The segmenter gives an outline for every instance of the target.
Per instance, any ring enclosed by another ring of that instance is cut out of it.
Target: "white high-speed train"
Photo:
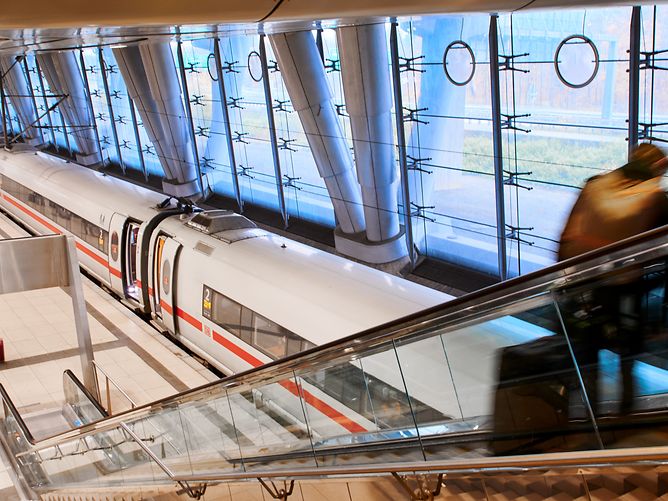
[[[186,213],[171,206],[159,208],[165,196],[40,152],[0,152],[0,206],[38,234],[65,233],[75,236],[81,266],[121,297],[145,313],[205,360],[226,373],[236,373],[447,301],[450,296],[259,229],[248,219],[232,212],[219,210]],[[313,389],[314,406],[348,431],[365,431],[371,423],[352,422],[346,415],[350,408]]]

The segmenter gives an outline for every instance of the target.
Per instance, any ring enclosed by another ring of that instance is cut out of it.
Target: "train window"
[[[170,292],[170,288],[171,266],[169,260],[164,260],[162,268],[162,284],[163,292],[168,295]]]
[[[1,176],[3,190],[30,206],[37,209],[44,215],[78,237],[104,253],[107,254],[106,244],[108,237],[108,232],[94,224],[89,222],[65,208],[43,196],[16,182],[4,176]]]
[[[110,246],[110,251],[111,257],[113,261],[117,261],[118,259],[118,251],[119,239],[118,234],[115,230],[111,235]]]
[[[82,219],[77,216],[73,216],[71,220],[70,228],[69,228],[72,233],[76,235],[80,235],[84,234],[84,227],[86,223]],[[88,241],[88,239],[84,240]]]
[[[215,292],[214,295],[212,309],[212,321],[220,325],[233,334],[238,336],[241,331],[241,305]]]
[[[308,341],[304,340],[302,342],[302,351],[305,351],[315,347],[316,345]]]
[[[289,356],[303,351],[303,342],[301,339],[293,337],[288,337],[287,350],[287,355]]]
[[[56,221],[60,226],[69,230],[71,229],[71,213],[62,207],[57,205],[57,212],[56,210],[57,216]]]
[[[254,326],[254,312],[248,308],[241,306],[241,311],[240,332],[237,334],[242,340],[248,344],[252,344],[252,338]]]
[[[28,203],[31,207],[36,208],[41,208],[43,205],[43,197],[40,195],[34,192],[30,192],[28,195]]]
[[[204,317],[208,318],[228,331],[246,343],[261,351],[273,359],[281,358],[287,355],[291,355],[313,347],[314,345],[269,319],[219,293],[205,285],[203,289],[203,296],[202,300],[203,308],[202,312]]]
[[[46,216],[55,221],[56,205],[55,203],[49,200],[48,205],[48,207],[45,213]]]
[[[260,315],[256,314],[254,328],[254,345],[263,352],[275,359],[285,357],[287,348],[287,337],[281,327]]]

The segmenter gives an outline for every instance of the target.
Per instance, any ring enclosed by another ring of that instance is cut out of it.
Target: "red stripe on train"
[[[16,207],[20,210],[25,213],[50,230],[57,234],[62,234],[62,231],[32,211],[26,208],[20,203],[16,201],[11,197],[7,195],[3,194],[3,198],[8,202]]]
[[[108,263],[108,261],[91,250],[90,250],[80,243],[78,241],[76,244],[77,249],[81,251],[102,265],[110,269]]]
[[[36,213],[26,208],[22,204],[6,194],[3,194],[3,198],[8,202],[56,234],[63,234],[63,232]],[[76,248],[110,270],[113,274],[120,277],[120,271],[114,269],[109,267],[108,260],[89,249],[79,242],[76,242]]]
[[[200,331],[202,330],[202,322],[197,319],[178,307],[176,307],[176,312],[178,317],[181,318],[189,324]]]
[[[296,396],[301,397],[310,405],[352,433],[366,432],[366,429],[306,390],[300,388],[292,381],[283,381],[278,383]],[[230,341],[215,331],[213,331],[213,340],[254,367],[262,366],[263,362]]]
[[[168,304],[168,303],[161,299],[160,301],[160,305],[163,310],[168,314],[172,316],[173,316],[173,311],[172,306]]]
[[[264,364],[261,360],[255,357],[227,339],[215,331],[213,331],[213,339],[219,344],[236,355],[240,358],[254,367],[260,366]]]
[[[326,403],[302,388],[300,393],[300,389],[297,384],[292,381],[283,381],[279,383],[294,395],[299,397],[301,392],[304,401],[352,433],[366,432],[366,429]]]

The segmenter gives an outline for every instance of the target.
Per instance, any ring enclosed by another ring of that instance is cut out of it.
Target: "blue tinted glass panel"
[[[111,162],[116,164],[120,163],[117,153],[112,127],[112,122],[108,107],[100,65],[98,49],[88,48],[83,50],[87,76],[94,117],[97,128],[102,153],[105,163]]]
[[[214,56],[213,39],[199,39],[182,42],[182,49],[195,135],[202,172],[210,187],[214,192],[234,198],[232,176],[233,172],[230,165],[225,123],[223,119],[221,95],[218,80],[218,74]]]
[[[422,253],[494,274],[498,272],[493,152],[492,147],[488,42],[489,16],[444,16],[401,22],[399,28],[400,55],[406,71],[402,72],[402,87],[408,155],[412,221],[415,241]],[[445,51],[450,44],[461,40],[471,48],[476,61],[475,68],[468,50],[456,48],[448,51],[447,66],[456,83],[466,80],[474,67],[475,71],[468,85],[456,85],[445,77],[443,62]]]
[[[502,111],[506,122],[503,133],[503,153],[506,182],[504,191],[509,275],[516,275],[537,269],[555,261],[560,233],[578,189],[592,175],[618,167],[625,162],[627,150],[628,86],[628,63],[630,7],[586,10],[535,11],[499,17],[499,51],[501,56],[516,56],[510,64],[515,70],[500,71]],[[594,77],[595,53],[583,39],[572,39],[559,51],[558,64],[565,81],[573,85],[582,85],[593,75],[592,82],[581,88],[574,88],[559,80],[554,64],[555,54],[561,42],[572,35],[582,35],[583,31],[596,47],[600,59],[598,72]],[[546,211],[545,200],[550,200],[550,211]]]
[[[103,55],[106,66],[106,72],[109,89],[109,94],[112,110],[113,108],[113,118],[118,138],[118,144],[122,161],[122,165],[127,169],[143,172],[139,156],[139,152],[132,117],[131,106],[126,87],[112,51],[109,47],[103,50]]]
[[[221,41],[221,55],[234,145],[242,200],[279,211],[279,203],[270,139],[264,90],[262,81],[256,81],[261,74],[259,67],[259,36],[242,35],[229,37]],[[253,74],[249,70],[249,56]],[[276,71],[272,63],[272,71]]]
[[[312,153],[298,115],[292,107],[291,101],[279,71],[270,73],[270,81],[280,162],[283,178],[284,194],[288,211],[290,215],[322,224],[334,228],[335,222],[333,207],[323,180],[319,175]],[[275,60],[270,44],[267,44],[267,54],[270,59]]]

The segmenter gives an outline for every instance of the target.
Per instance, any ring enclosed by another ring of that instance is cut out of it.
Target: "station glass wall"
[[[402,117],[406,141],[409,200],[399,200],[398,215],[410,212],[414,242],[421,254],[495,275],[521,275],[554,262],[561,229],[581,186],[589,177],[623,165],[628,154],[630,85],[631,7],[537,11],[498,15],[432,16],[397,20]],[[198,161],[205,183],[214,194],[233,199],[238,195],[241,201],[278,212],[284,207],[287,215],[333,228],[336,223],[332,205],[311,153],[302,125],[290,99],[268,40],[264,39],[269,86],[263,85],[261,36],[247,32],[219,37],[221,68],[214,57],[215,39],[203,34],[171,42],[185,105],[190,107]],[[119,75],[111,48],[102,49],[110,96],[105,91],[98,47],[82,50],[96,124],[105,160],[148,175],[162,176],[162,168]],[[638,121],[641,140],[668,141],[668,97],[662,90],[668,76],[668,36],[662,22],[668,7],[641,7],[640,44],[641,60]],[[312,31],[320,43],[326,73],[346,141],[352,149],[352,137],[344,101],[335,29]],[[40,111],[54,103],[31,55],[26,63]],[[67,148],[67,128],[57,108],[47,115],[53,126],[41,132],[60,149]],[[498,82],[500,114],[495,116],[492,95],[493,82]],[[497,27],[496,44],[489,39],[492,23]],[[498,57],[499,71],[492,71],[491,57]],[[268,113],[272,114],[276,129],[270,131]],[[271,152],[274,139],[279,154],[276,160]],[[178,56],[179,43],[184,60],[181,69]],[[229,114],[229,128],[222,115],[225,108]],[[221,97],[220,77],[227,99]],[[392,64],[388,43],[387,64]]]

